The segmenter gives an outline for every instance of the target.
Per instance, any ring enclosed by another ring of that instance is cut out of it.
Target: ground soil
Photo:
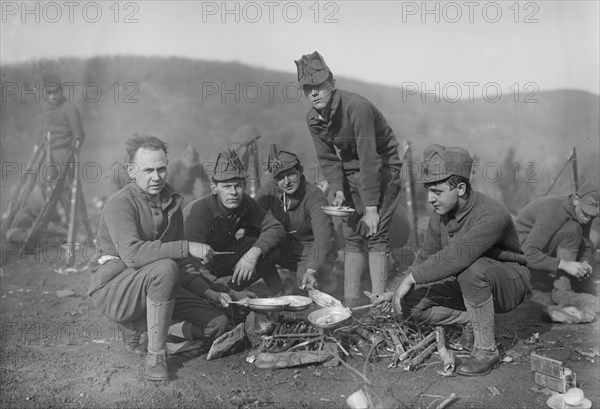
[[[172,380],[168,382],[148,382],[142,378],[143,359],[124,351],[117,326],[100,316],[87,296],[88,274],[81,264],[77,272],[61,274],[54,271],[65,265],[47,248],[35,254],[16,254],[10,249],[4,252],[0,274],[2,344],[0,348],[0,404],[1,408],[58,407],[172,408],[177,407],[230,408],[343,408],[347,397],[364,385],[362,379],[345,366],[327,367],[320,365],[274,370],[258,369],[245,359],[255,351],[249,350],[208,362],[203,355],[194,358],[173,356],[168,359]],[[497,316],[496,340],[505,354],[514,358],[484,377],[467,378],[459,376],[442,377],[436,371],[442,368],[440,362],[435,356],[419,369],[407,373],[400,368],[387,368],[389,362],[385,358],[365,366],[363,357],[355,355],[347,359],[346,363],[365,375],[372,384],[367,388],[381,408],[434,408],[453,392],[457,397],[447,408],[544,408],[550,391],[535,384],[529,357],[534,351],[561,361],[577,373],[577,382],[595,407],[600,407],[599,323],[572,325],[551,324],[544,319],[542,304],[549,299],[547,283],[537,283],[533,297],[511,313]],[[321,289],[338,297],[342,288],[339,274]],[[61,297],[60,290],[72,290],[74,295]],[[598,283],[598,263],[596,263],[594,285]],[[250,337],[256,347],[259,339]]]

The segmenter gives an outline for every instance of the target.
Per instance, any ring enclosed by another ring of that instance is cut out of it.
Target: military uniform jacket
[[[182,197],[167,184],[161,193],[162,208],[154,207],[154,200],[135,183],[130,183],[108,199],[102,212],[96,239],[97,258],[106,255],[118,257],[120,260],[110,261],[102,265],[97,264],[95,258],[91,263],[92,280],[88,293],[90,295],[105,285],[117,275],[121,273],[127,268],[140,268],[161,259],[171,259],[181,261],[189,256],[189,244],[183,237],[183,217],[181,207]]]
[[[560,260],[547,254],[543,250],[550,242],[552,238],[564,223],[568,221],[577,221],[574,209],[569,196],[547,196],[536,199],[521,210],[515,222],[515,226],[519,237],[520,243],[525,253],[529,267],[536,270],[553,272],[557,271]],[[585,250],[582,259],[590,262],[592,258],[592,246],[589,236],[592,222],[582,226]]]
[[[331,105],[323,118],[316,109],[311,108],[307,114],[307,123],[311,134],[322,171],[333,192],[343,191],[344,172],[360,172],[360,196],[365,206],[378,206],[382,190],[380,170],[385,167],[394,167],[400,169],[401,163],[398,153],[399,144],[391,128],[381,112],[367,99],[357,94],[342,90],[336,90],[333,95]],[[339,151],[339,158],[336,152],[336,147]]]
[[[271,181],[260,189],[255,198],[262,208],[271,212],[276,219],[282,223],[286,231],[293,231],[293,237],[303,243],[303,246],[311,246],[311,252],[307,264],[307,268],[319,272],[327,259],[335,250],[336,245],[332,219],[322,211],[321,206],[328,206],[327,201],[322,191],[317,187],[307,183],[303,175],[300,186],[292,196],[286,196],[286,204],[284,209],[283,192],[278,189],[275,181]]]
[[[500,202],[479,192],[472,191],[463,209],[452,215],[447,214],[441,216],[435,213],[430,218],[425,240],[410,270],[417,284],[421,284],[433,282],[457,275],[466,269],[475,261],[481,257],[487,257],[504,262],[515,262],[523,268],[506,269],[520,275],[530,289],[530,273],[526,267],[526,261],[520,246],[515,228],[510,214],[504,205]]]
[[[222,251],[229,247],[234,246],[237,240],[236,233],[241,229],[245,229],[245,235],[251,237],[258,237],[253,246],[260,248],[263,255],[275,247],[284,239],[286,232],[282,225],[272,216],[259,206],[257,202],[248,195],[244,194],[241,204],[230,213],[220,203],[217,195],[210,194],[191,203],[184,209],[185,231],[185,238],[190,241],[208,244],[216,251]]]

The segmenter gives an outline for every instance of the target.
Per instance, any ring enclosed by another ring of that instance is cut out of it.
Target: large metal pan
[[[308,319],[311,324],[316,327],[326,329],[332,329],[340,326],[350,320],[352,313],[350,309],[342,306],[333,306],[331,307],[321,308],[309,314]]]
[[[276,298],[255,298],[246,300],[243,304],[249,308],[255,311],[282,311],[286,309],[290,304],[290,302],[282,299]]]

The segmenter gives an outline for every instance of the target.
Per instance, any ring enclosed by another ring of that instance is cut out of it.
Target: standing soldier
[[[62,172],[71,172],[69,180],[73,180],[75,176],[73,173],[74,169],[68,164],[69,160],[68,155],[72,148],[79,148],[85,138],[85,134],[77,107],[63,96],[61,79],[58,75],[47,74],[43,76],[44,94],[43,117],[41,123],[41,138],[46,141],[47,150],[43,162],[46,164],[44,178],[46,190],[50,190],[50,184],[57,182]],[[60,218],[55,209],[51,217],[57,223]]]
[[[384,293],[388,276],[389,240],[389,226],[398,203],[398,196],[401,186],[400,171],[402,166],[398,153],[398,142],[391,128],[382,114],[371,102],[358,94],[338,89],[332,72],[317,51],[300,57],[296,62],[299,85],[312,106],[307,115],[307,124],[314,143],[321,168],[334,196],[332,206],[348,205],[356,209],[356,213],[343,224],[345,240],[345,274],[344,295],[346,306],[358,305],[360,295],[360,277],[365,265],[364,244],[368,240],[368,261],[373,293]]]

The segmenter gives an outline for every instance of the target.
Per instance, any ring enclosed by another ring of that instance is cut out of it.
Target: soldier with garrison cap
[[[379,297],[373,297],[383,310],[389,310],[391,306],[400,314],[430,325],[464,324],[463,335],[457,347],[467,349],[472,347],[470,356],[456,369],[459,374],[469,376],[479,376],[487,374],[501,362],[495,341],[494,324],[495,313],[506,313],[517,307],[531,290],[530,275],[510,213],[502,203],[479,192],[472,190],[469,180],[473,160],[468,152],[460,147],[445,147],[438,144],[425,148],[422,179],[428,192],[428,200],[435,212],[430,218],[425,240],[406,276],[394,293],[389,292]]]
[[[553,301],[560,304],[572,294],[572,281],[588,279],[593,272],[592,263],[593,244],[589,238],[593,220],[600,215],[599,180],[589,180],[581,186],[577,193],[569,196],[547,196],[536,199],[523,208],[516,219],[515,225],[530,269],[547,274],[555,274],[552,293]]]
[[[241,291],[262,277],[273,295],[280,295],[283,291],[283,286],[275,265],[271,252],[285,237],[285,229],[274,217],[259,206],[257,202],[244,192],[247,175],[246,170],[236,152],[230,149],[219,154],[215,164],[211,185],[212,194],[196,200],[189,204],[184,210],[185,238],[189,240],[206,244],[205,252],[202,256],[203,266],[215,278],[232,277],[226,284],[232,298],[239,299],[241,294],[248,294]],[[238,231],[244,234],[238,238]]]
[[[356,209],[356,213],[342,225],[345,238],[345,274],[344,295],[346,306],[359,304],[360,290],[360,277],[366,262],[363,252],[364,244],[368,240],[368,261],[373,293],[384,293],[388,276],[389,232],[392,217],[398,205],[398,195],[401,185],[400,175],[401,163],[398,153],[399,144],[390,126],[381,112],[370,101],[358,94],[338,89],[332,73],[320,54],[316,51],[300,58],[296,63],[299,84],[312,107],[307,114],[307,124],[315,146],[320,166],[334,196],[332,206],[346,205]]]
[[[317,277],[329,274],[337,257],[335,235],[331,218],[323,212],[321,207],[328,204],[325,196],[319,188],[307,182],[299,158],[293,153],[279,149],[273,144],[270,150],[267,167],[273,179],[259,190],[255,198],[262,208],[271,212],[276,219],[280,221],[287,231],[286,239],[280,243],[276,252],[276,261],[280,266],[296,272],[298,284],[302,286],[317,287]]]

